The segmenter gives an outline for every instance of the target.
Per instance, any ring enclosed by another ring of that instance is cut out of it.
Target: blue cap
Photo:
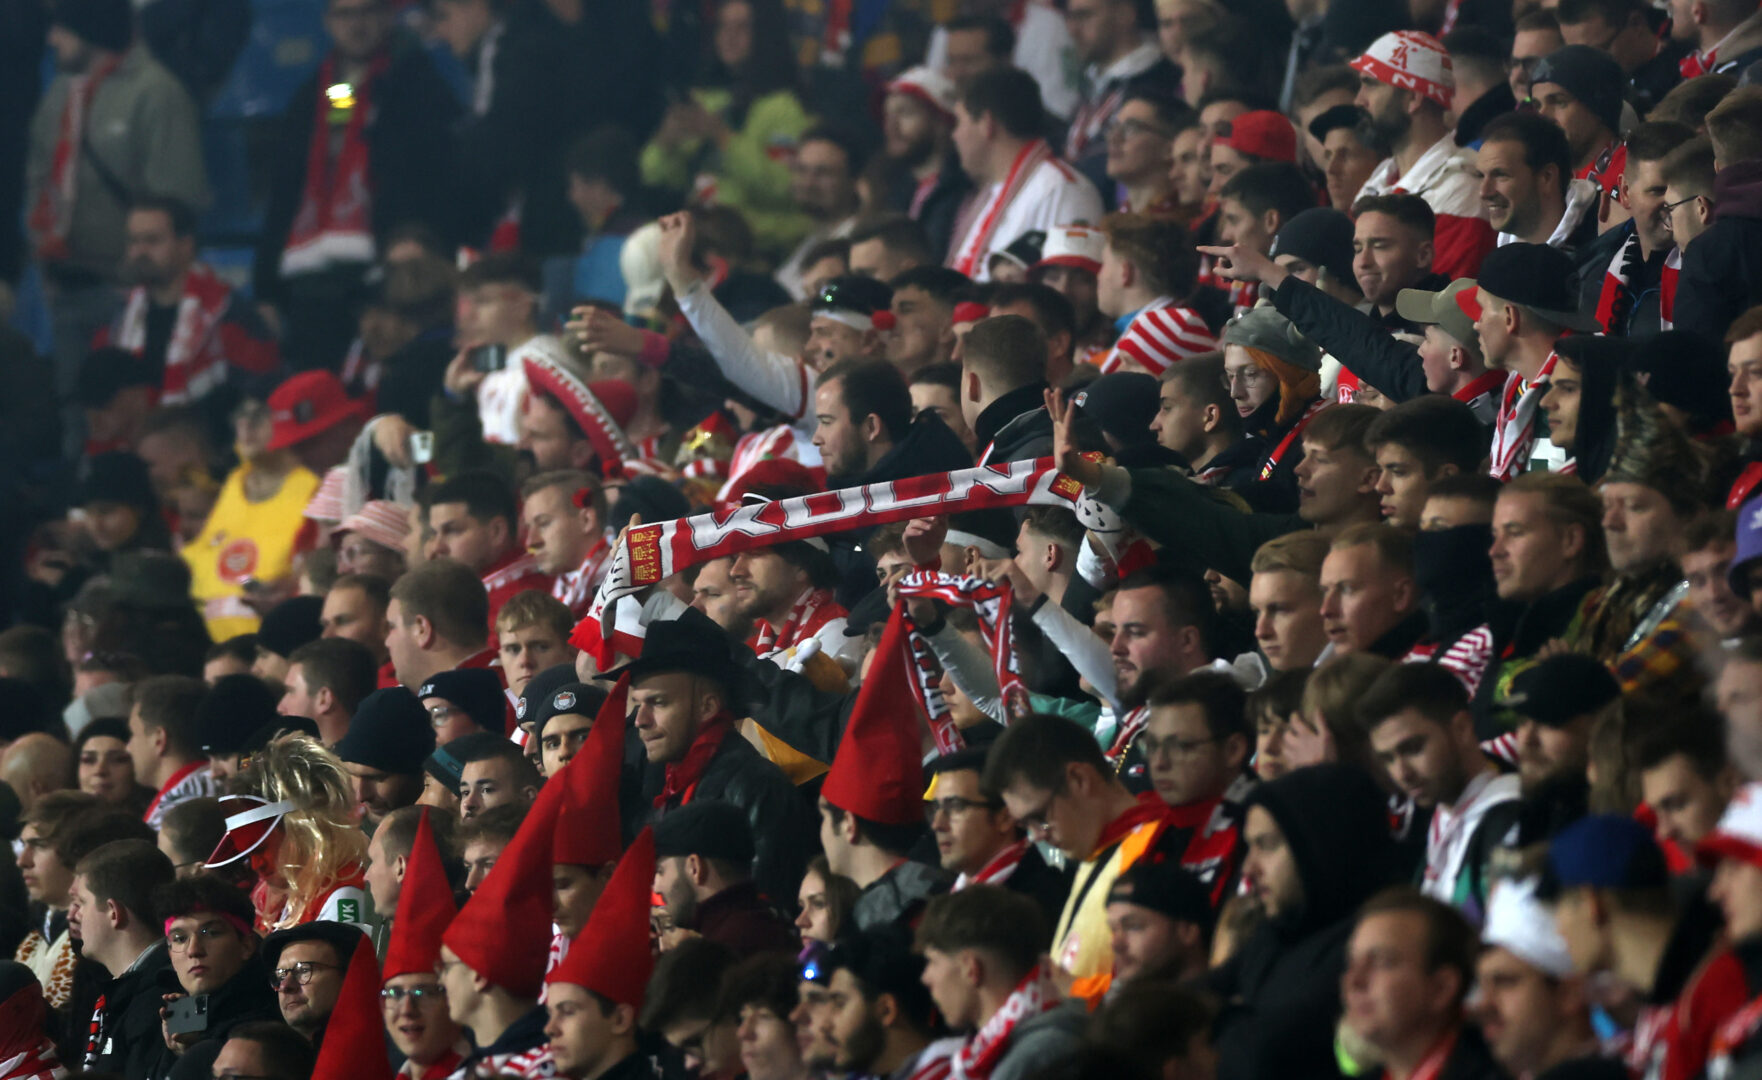
[[[1589,815],[1559,832],[1550,844],[1541,894],[1546,898],[1557,896],[1564,890],[1581,887],[1617,889],[1667,888],[1670,878],[1665,859],[1652,831],[1634,820],[1619,814]]]
[[[1737,514],[1736,553],[1728,569],[1728,583],[1733,592],[1748,601],[1751,594],[1748,578],[1748,563],[1762,557],[1762,495],[1743,503]]]

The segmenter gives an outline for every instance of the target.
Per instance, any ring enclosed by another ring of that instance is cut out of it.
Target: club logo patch
[[[569,691],[561,691],[553,699],[553,708],[560,711],[569,709],[574,707],[577,701],[576,695]]]

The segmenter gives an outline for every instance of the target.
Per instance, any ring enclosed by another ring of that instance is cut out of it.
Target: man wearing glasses
[[[160,1013],[166,1049],[153,1076],[163,1076],[181,1059],[212,1061],[233,1027],[247,1022],[280,1019],[275,992],[268,984],[268,973],[259,954],[259,941],[253,929],[254,912],[248,896],[216,874],[202,873],[179,879],[161,888],[155,896],[155,908],[164,921],[168,953],[182,993],[166,994],[166,1006]],[[191,997],[200,1013],[191,1017],[188,1004],[181,1008],[175,1003]],[[192,1020],[201,1026],[190,1030]]]
[[[324,1030],[337,1001],[346,970],[355,948],[366,939],[360,929],[349,924],[320,920],[272,933],[263,942],[262,951],[271,986],[275,990],[282,1020],[310,1040],[315,1049],[321,1044]]]
[[[981,778],[987,752],[981,747],[972,747],[941,755],[928,764],[932,777],[923,802],[944,871],[957,875],[951,890],[957,892],[973,884],[996,884],[1033,899],[1042,908],[1050,926],[1063,908],[1070,886],[1070,872],[1052,868],[1005,806],[1000,796],[983,788]]]

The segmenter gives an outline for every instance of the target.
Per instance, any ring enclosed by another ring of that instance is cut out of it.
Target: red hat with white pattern
[[[1697,859],[1705,865],[1712,865],[1724,859],[1737,859],[1762,867],[1762,783],[1751,782],[1742,786],[1735,794],[1713,830],[1700,841],[1696,848]]]
[[[404,506],[388,500],[370,500],[362,505],[360,510],[341,521],[331,535],[332,547],[340,546],[346,533],[355,532],[379,545],[401,552],[405,552],[409,526],[409,512]]]
[[[927,66],[918,66],[907,70],[887,85],[887,92],[904,94],[917,99],[934,109],[949,121],[953,121],[956,96],[955,86],[949,78],[941,72]]]
[[[1451,106],[1455,87],[1452,61],[1442,44],[1434,36],[1418,31],[1405,30],[1388,33],[1377,39],[1365,53],[1350,62],[1351,68],[1384,84],[1418,93],[1447,109]]]
[[[589,384],[572,371],[548,357],[534,356],[524,359],[525,372],[529,385],[559,401],[593,445],[603,474],[609,476],[621,476],[624,463],[640,456],[623,431],[623,425],[635,413],[635,393],[625,384],[613,379]]]
[[[1099,228],[1081,225],[1057,226],[1048,230],[1040,259],[1033,268],[1035,272],[1054,265],[1084,270],[1093,274],[1099,274],[1106,238]]]

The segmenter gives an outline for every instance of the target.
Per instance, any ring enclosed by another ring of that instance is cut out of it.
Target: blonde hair
[[[257,793],[270,802],[287,800],[296,806],[280,821],[282,840],[275,866],[288,888],[287,914],[269,928],[280,929],[297,924],[307,905],[361,871],[367,860],[368,838],[356,822],[354,797],[348,775],[336,755],[309,736],[295,734],[273,739],[263,751],[253,757],[250,772]]]
[[[1301,713],[1306,718],[1318,715],[1332,735],[1337,761],[1369,768],[1373,775],[1381,775],[1381,768],[1372,760],[1368,734],[1355,717],[1355,704],[1374,681],[1392,665],[1390,661],[1370,653],[1353,652],[1332,659],[1312,671],[1305,685],[1302,700]]]
[[[1265,542],[1255,551],[1251,564],[1251,573],[1293,572],[1314,580],[1319,580],[1322,564],[1329,549],[1329,540],[1325,534],[1312,530],[1301,530],[1279,536]]]

